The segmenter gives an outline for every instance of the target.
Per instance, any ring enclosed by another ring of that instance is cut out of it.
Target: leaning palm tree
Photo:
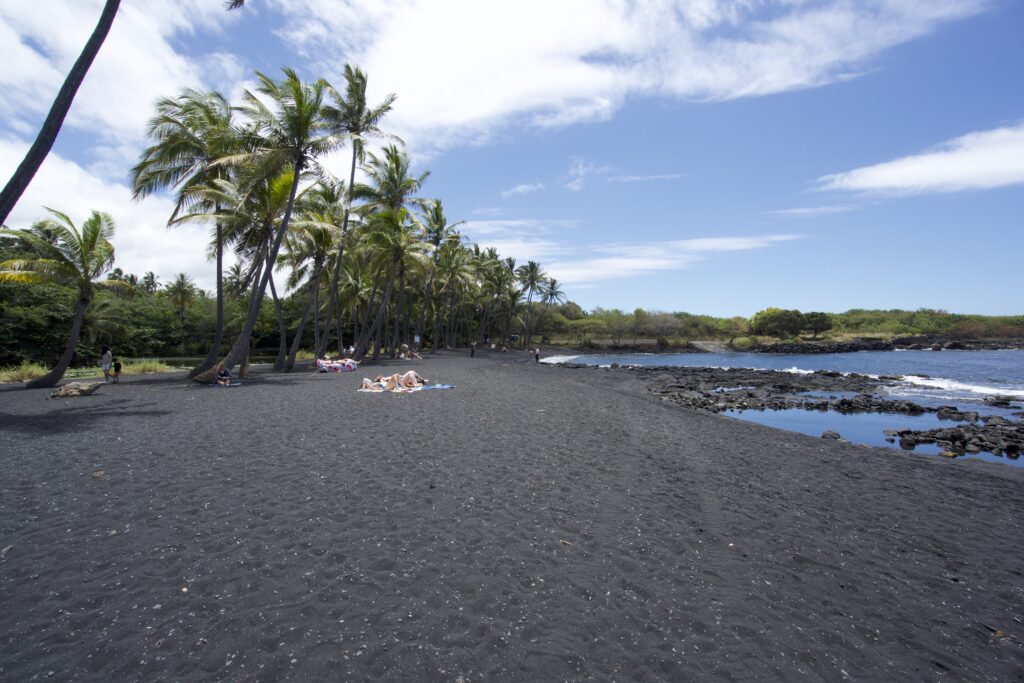
[[[215,162],[239,151],[240,133],[232,120],[233,108],[224,96],[216,92],[203,93],[188,89],[176,98],[165,98],[156,103],[157,115],[149,122],[148,135],[155,142],[143,152],[141,160],[133,169],[133,198],[138,199],[168,188],[175,188],[175,206],[168,220],[169,227],[175,224],[182,212],[195,209],[197,205],[214,214],[217,306],[214,340],[206,359],[191,372],[193,376],[214,366],[220,353],[224,329],[223,253],[224,246],[223,223],[218,202],[209,200],[195,189],[229,176],[229,167]]]
[[[245,163],[253,169],[255,178],[274,177],[289,167],[294,174],[284,214],[267,247],[266,262],[271,264],[275,262],[290,221],[301,177],[306,170],[319,174],[320,168],[317,159],[337,148],[342,140],[324,117],[324,100],[331,85],[322,79],[308,84],[303,84],[294,70],[286,68],[284,80],[277,82],[261,73],[256,74],[260,82],[257,92],[272,103],[272,109],[256,94],[246,90],[244,96],[246,104],[242,111],[251,120],[252,130],[248,137],[248,151],[223,159],[221,163]],[[241,360],[247,351],[258,318],[263,297],[272,274],[270,268],[265,268],[261,277],[254,284],[245,321],[238,337],[223,362],[230,369]],[[212,381],[215,373],[212,369],[194,377],[198,381]]]
[[[101,47],[111,27],[119,7],[120,0],[106,0],[103,10],[94,30],[61,87],[33,144],[0,194],[0,226],[4,223],[47,156],[55,141],[78,90]]]
[[[149,271],[142,277],[142,288],[148,293],[154,293],[159,287],[159,278],[153,271]]]
[[[51,209],[47,209],[54,217],[37,222],[32,230],[17,231],[4,229],[0,232],[24,240],[37,254],[36,258],[7,261],[0,265],[0,281],[23,282],[28,283],[51,282],[76,289],[78,294],[67,344],[63,353],[55,366],[49,373],[28,383],[27,388],[52,387],[59,382],[70,364],[78,341],[86,311],[92,299],[97,280],[109,270],[114,260],[114,248],[110,242],[116,228],[109,214],[94,211],[78,230],[67,215]],[[34,234],[33,230],[41,228],[50,231],[58,237],[53,245]]]

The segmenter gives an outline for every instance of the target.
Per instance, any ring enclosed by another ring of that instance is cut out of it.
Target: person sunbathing
[[[414,370],[410,370],[403,375],[396,373],[389,376],[379,375],[372,380],[364,378],[361,384],[361,389],[371,391],[393,391],[405,389],[414,389],[422,386],[427,383],[427,380],[418,375]]]

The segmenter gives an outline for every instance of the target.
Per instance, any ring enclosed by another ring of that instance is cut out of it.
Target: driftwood
[[[51,394],[50,398],[59,398],[68,397],[87,396],[92,394],[103,384],[100,382],[73,382],[66,385],[58,386]]]

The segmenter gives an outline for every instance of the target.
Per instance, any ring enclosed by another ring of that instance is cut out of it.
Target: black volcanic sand
[[[515,361],[526,356],[429,358],[412,366],[431,380],[456,384],[458,389],[404,395],[356,393],[362,373],[259,375],[239,388],[199,387],[179,378],[103,387],[92,397],[48,401],[46,391],[0,391],[0,680],[188,680],[641,680],[720,679],[1011,680],[1024,671],[1024,527],[1018,520],[1024,497],[1024,471],[982,462],[950,462],[787,433],[662,402],[626,371],[568,369]]]

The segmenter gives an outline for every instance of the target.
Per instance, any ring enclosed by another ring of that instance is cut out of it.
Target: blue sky
[[[993,314],[1020,313],[1021,217],[1024,206],[1024,98],[1019,65],[1024,63],[1024,5],[1013,0],[886,0],[797,2],[757,0],[628,3],[596,0],[509,3],[342,0],[252,0],[244,11],[227,13],[213,0],[126,0],[45,167],[8,222],[16,228],[41,215],[44,203],[83,219],[92,207],[109,211],[118,223],[118,265],[131,272],[155,271],[166,281],[182,270],[210,288],[213,269],[204,257],[204,228],[166,230],[167,198],[130,202],[124,178],[144,145],[143,131],[155,98],[188,87],[218,88],[236,99],[257,69],[273,74],[283,64],[341,85],[341,66],[350,61],[368,71],[373,98],[395,91],[399,101],[384,127],[404,137],[419,169],[432,171],[422,195],[441,199],[468,239],[523,261],[536,258],[584,308],[604,306],[747,316],[768,305],[837,312],[851,308],[932,308]],[[0,106],[0,173],[12,172],[100,11],[96,0],[0,7],[0,79],[8,96]],[[327,166],[342,174],[348,155],[344,149]]]

